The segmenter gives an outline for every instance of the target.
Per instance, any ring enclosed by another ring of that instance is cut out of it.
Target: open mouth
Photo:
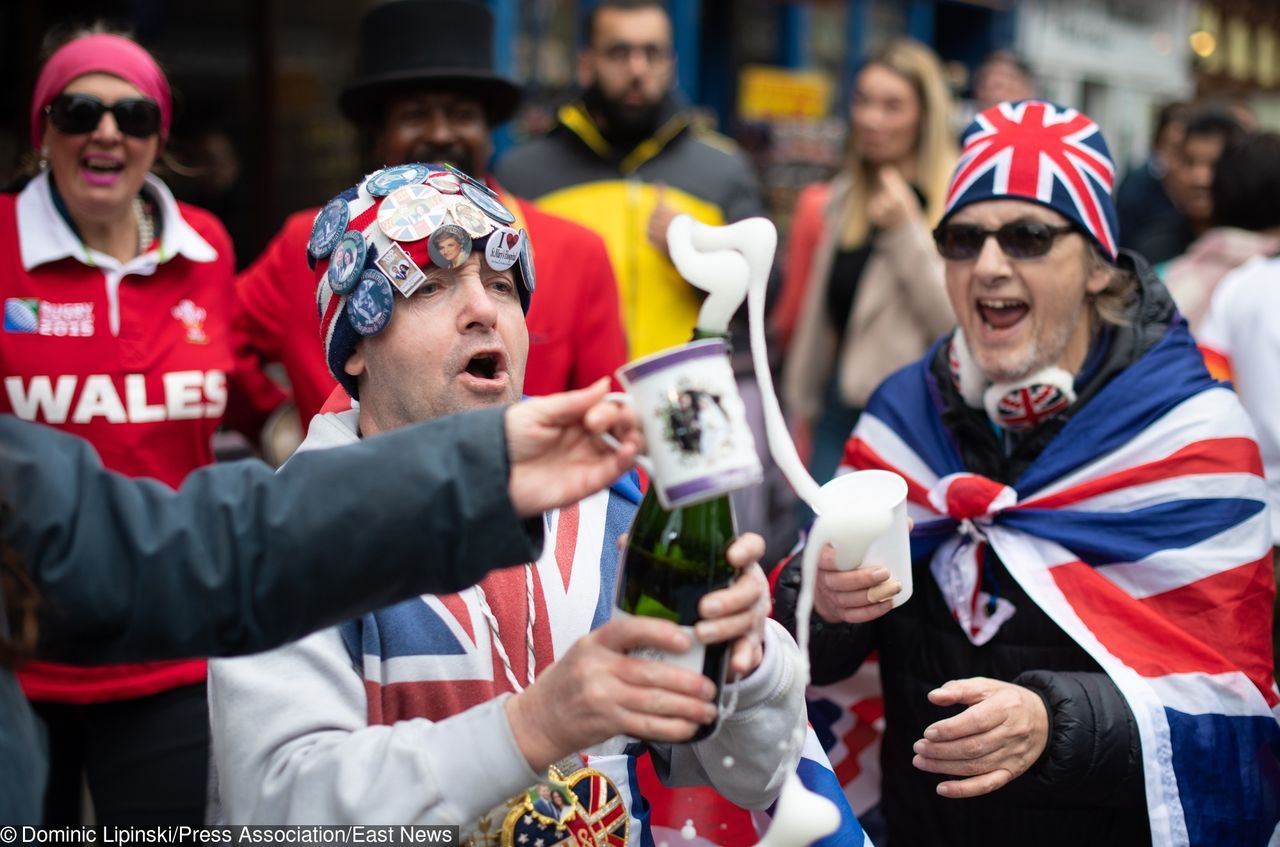
[[[1029,305],[1023,301],[1014,299],[993,299],[977,300],[977,310],[982,320],[987,327],[993,329],[1006,329],[1018,324],[1029,312]]]
[[[475,355],[469,360],[465,369],[465,373],[477,378],[485,380],[494,380],[501,374],[503,364],[501,355],[494,352],[486,352]]]
[[[115,185],[121,177],[125,166],[123,161],[116,158],[90,155],[83,157],[80,161],[81,167],[80,171],[81,179],[90,186],[96,186],[105,187]]]
[[[83,167],[93,173],[104,175],[112,175],[121,172],[124,168],[124,163],[115,159],[95,157],[85,157],[80,161]]]

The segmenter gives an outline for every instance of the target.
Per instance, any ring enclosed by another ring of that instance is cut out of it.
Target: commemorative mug
[[[760,482],[764,474],[728,357],[724,338],[701,339],[635,360],[615,371],[626,392],[611,392],[609,399],[632,406],[639,417],[647,444],[646,453],[636,460],[649,476],[661,504],[668,509],[700,503]]]

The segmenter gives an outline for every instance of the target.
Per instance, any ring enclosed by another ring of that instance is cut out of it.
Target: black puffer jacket
[[[924,557],[913,563],[914,596],[911,601],[870,625],[827,624],[814,616],[810,636],[813,683],[827,684],[851,675],[873,649],[879,651],[886,720],[881,757],[883,776],[882,806],[891,847],[914,845],[1141,845],[1150,843],[1139,736],[1134,718],[1118,689],[1092,658],[1035,605],[988,548],[982,589],[1010,600],[1017,611],[986,645],[974,646],[955,623]],[[1036,691],[1047,705],[1051,730],[1046,751],[1029,771],[1005,787],[980,798],[950,800],[937,796],[935,787],[944,778],[912,767],[912,746],[929,724],[961,712],[963,707],[941,708],[928,703],[927,693],[947,681],[978,676],[1010,681]],[[1121,261],[1137,273],[1142,283],[1138,299],[1128,309],[1129,326],[1111,329],[1094,342],[1097,360],[1086,366],[1074,408],[1024,437],[1007,455],[981,411],[967,407],[951,383],[944,344],[932,364],[942,416],[969,471],[1012,485],[1059,431],[1072,411],[1084,405],[1114,376],[1152,347],[1163,335],[1175,313],[1171,299],[1144,261],[1134,255],[1122,255]],[[800,557],[796,556],[780,575],[775,594],[775,617],[794,633]]]

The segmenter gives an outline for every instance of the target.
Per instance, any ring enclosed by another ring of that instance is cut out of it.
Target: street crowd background
[[[1175,2],[964,2],[864,0],[817,2],[766,0],[672,0],[678,85],[706,122],[738,142],[756,166],[771,214],[784,233],[799,189],[832,175],[841,162],[850,88],[855,72],[873,49],[895,35],[908,35],[937,51],[957,99],[957,136],[971,114],[975,73],[985,56],[1001,48],[1014,50],[1031,73],[1038,95],[1079,108],[1102,123],[1122,173],[1146,160],[1161,107],[1171,102],[1207,101],[1250,112],[1261,127],[1280,128],[1280,26],[1274,4]],[[364,165],[355,129],[338,110],[335,96],[356,60],[353,33],[370,2],[242,0],[182,8],[163,0],[62,1],[42,4],[11,3],[0,8],[0,69],[12,83],[0,91],[0,173],[11,173],[26,155],[25,108],[45,33],[58,24],[102,18],[123,23],[161,60],[177,91],[171,156],[184,172],[165,174],[179,198],[215,210],[232,235],[240,268],[253,261],[290,212],[315,205],[343,188]],[[527,87],[523,109],[496,137],[498,154],[518,140],[551,128],[555,110],[575,94],[574,64],[586,2],[496,0],[495,65]]]

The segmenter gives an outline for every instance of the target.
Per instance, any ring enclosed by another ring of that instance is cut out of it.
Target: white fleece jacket
[[[454,679],[441,673],[444,661],[457,662],[459,657],[424,654],[380,662],[368,655],[362,668],[356,667],[336,627],[259,656],[210,662],[209,690],[214,754],[224,818],[231,823],[437,823],[462,825],[465,833],[480,816],[531,786],[539,779],[520,754],[501,705],[511,690],[499,665],[486,669],[493,691],[484,700],[436,722],[417,716],[387,725],[369,725],[368,691],[376,686],[375,673],[394,683],[394,662],[410,662],[414,678]],[[658,773],[672,785],[709,784],[739,805],[762,809],[775,800],[785,777],[797,764],[805,714],[797,648],[785,630],[769,620],[762,666],[737,685],[738,707],[714,738],[692,745],[652,745]],[[559,658],[577,638],[591,629],[606,581],[584,568],[583,589],[575,596],[576,575],[563,597],[550,599],[553,658]],[[586,752],[591,766],[608,774],[631,809],[633,802],[626,738],[615,738]],[[316,417],[303,449],[320,449],[356,440],[356,411]],[[590,536],[600,545],[617,543],[603,523],[607,490],[583,501],[578,508],[578,539]],[[535,567],[545,592],[564,581],[551,542]],[[471,630],[477,639],[488,638],[483,619],[476,613]],[[640,824],[632,812],[629,844],[640,845]],[[468,590],[452,596],[453,609],[473,594]],[[448,598],[422,597],[421,601],[436,609]],[[581,569],[583,543],[573,569]],[[550,527],[557,527],[558,513],[550,514]],[[475,652],[489,656],[488,644]]]

